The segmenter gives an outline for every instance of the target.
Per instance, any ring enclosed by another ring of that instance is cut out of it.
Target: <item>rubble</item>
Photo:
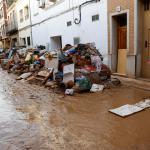
[[[18,75],[17,81],[23,79],[31,84],[33,83],[43,85],[52,89],[64,89],[64,94],[72,95],[76,92],[81,92],[88,91],[94,92],[103,91],[106,86],[106,82],[108,84],[111,82],[111,84],[116,85],[120,84],[120,81],[114,79],[111,81],[111,72],[108,66],[103,63],[103,58],[99,51],[94,47],[90,44],[79,44],[74,46],[67,44],[63,49],[52,51],[46,51],[43,46],[37,48],[25,49],[26,48],[15,50],[17,49],[11,49],[6,51],[0,55],[2,69],[6,69],[10,73],[14,73]]]

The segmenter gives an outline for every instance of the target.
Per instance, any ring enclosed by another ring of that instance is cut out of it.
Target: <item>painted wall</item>
[[[23,18],[23,22],[20,22],[20,17],[19,12],[22,8],[23,10],[23,17],[24,15],[24,8],[27,6],[29,6],[29,0],[18,0],[16,6],[17,13],[18,23],[18,28],[19,30],[26,27],[30,25],[30,17],[26,20],[27,19]]]
[[[47,45],[51,43],[50,38],[56,36],[61,36],[62,38],[62,46],[63,46],[69,43],[73,45],[74,44],[74,40],[75,36],[80,38],[80,43],[92,43],[94,42],[96,46],[104,56],[105,58],[104,60],[106,64],[108,61],[108,46],[107,17],[107,0],[100,0],[102,1],[96,3],[92,3],[82,7],[82,20],[80,24],[78,25],[74,24],[74,19],[79,17],[79,13],[77,8],[75,7],[82,3],[86,1],[87,0],[63,0],[61,1],[57,4],[53,6],[48,7],[50,8],[42,9],[38,8],[38,3],[36,0],[32,0],[31,4],[32,24],[33,42],[34,46],[37,45]],[[92,22],[92,16],[98,14],[99,14],[99,20],[94,22]],[[67,24],[68,20],[72,22],[72,26],[68,27],[67,28]],[[74,10],[71,9],[75,6]]]
[[[0,36],[1,36],[4,41],[6,37],[6,21],[5,21],[7,18],[6,11],[7,9],[6,4],[6,0],[0,0],[0,9],[4,11],[1,11],[2,17],[1,15],[0,22]],[[5,45],[2,46],[5,47]]]
[[[109,49],[110,57],[111,63],[110,61],[112,72],[117,72],[116,68],[118,61],[118,54],[117,47],[117,42],[115,43],[114,33],[115,31],[113,17],[126,12],[127,14],[127,34],[128,40],[127,45],[127,55],[126,72],[126,76],[128,77],[135,78],[136,74],[136,58],[135,39],[135,2],[138,0],[108,0],[108,11],[109,23],[108,21],[109,28],[108,26],[109,32],[108,36],[109,38]],[[120,7],[120,12],[119,10]]]
[[[14,3],[10,6],[12,7],[9,7],[8,11],[7,9],[7,18],[8,30],[11,30],[15,28],[18,28],[18,21],[16,9],[16,4]]]
[[[117,13],[116,9],[119,5],[121,9],[121,11],[129,11],[129,44],[128,55],[135,55],[134,40],[134,5],[136,0],[108,0],[108,15],[109,15],[108,17],[114,13]],[[109,38],[110,36],[110,28],[111,27],[109,26]],[[111,54],[111,46],[109,49],[109,50]],[[108,24],[111,25],[111,22]],[[111,42],[110,40],[109,43]],[[110,18],[109,19],[109,20],[110,21]]]
[[[18,0],[16,6],[16,7],[18,22],[19,38],[19,45],[22,46],[23,46],[23,38],[24,38],[26,39],[26,43],[27,43],[27,37],[30,37],[31,41],[30,39],[30,43],[32,43],[31,34],[32,34],[31,29],[31,24],[30,15],[30,11],[33,11],[31,10],[30,9],[30,0]],[[28,6],[29,8],[29,17],[27,18],[25,18],[25,7]],[[20,20],[20,10],[23,10],[23,20],[21,23]],[[31,47],[27,44],[26,45],[27,47]]]
[[[27,37],[30,37],[31,39],[31,28],[28,28],[20,31],[19,32],[19,42],[20,46],[24,46],[23,43],[22,39],[25,38],[26,40],[26,46],[29,47],[31,47],[27,45]]]

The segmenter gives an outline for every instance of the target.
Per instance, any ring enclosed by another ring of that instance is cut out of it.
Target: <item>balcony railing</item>
[[[7,29],[7,34],[8,36],[17,32],[18,32],[18,27],[17,22],[13,21],[12,22],[8,22]]]

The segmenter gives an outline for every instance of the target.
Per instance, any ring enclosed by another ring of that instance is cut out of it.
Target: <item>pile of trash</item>
[[[35,84],[44,85],[49,88],[55,92],[59,91],[63,92],[67,95],[72,95],[76,92],[80,92],[89,91],[93,92],[102,91],[107,86],[111,83],[115,83],[120,84],[120,81],[116,80],[111,81],[111,71],[107,65],[103,64],[103,58],[99,51],[91,44],[79,44],[75,46],[68,44],[62,49],[53,51],[47,51],[41,46],[37,48],[27,49],[11,49],[4,52],[0,55],[1,64],[2,68],[7,70],[10,73],[14,73],[18,75],[17,80],[25,80],[31,84]]]

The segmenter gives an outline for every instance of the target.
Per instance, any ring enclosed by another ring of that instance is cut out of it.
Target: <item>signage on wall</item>
[[[121,6],[117,6],[116,8],[116,12],[120,12],[121,10]]]

